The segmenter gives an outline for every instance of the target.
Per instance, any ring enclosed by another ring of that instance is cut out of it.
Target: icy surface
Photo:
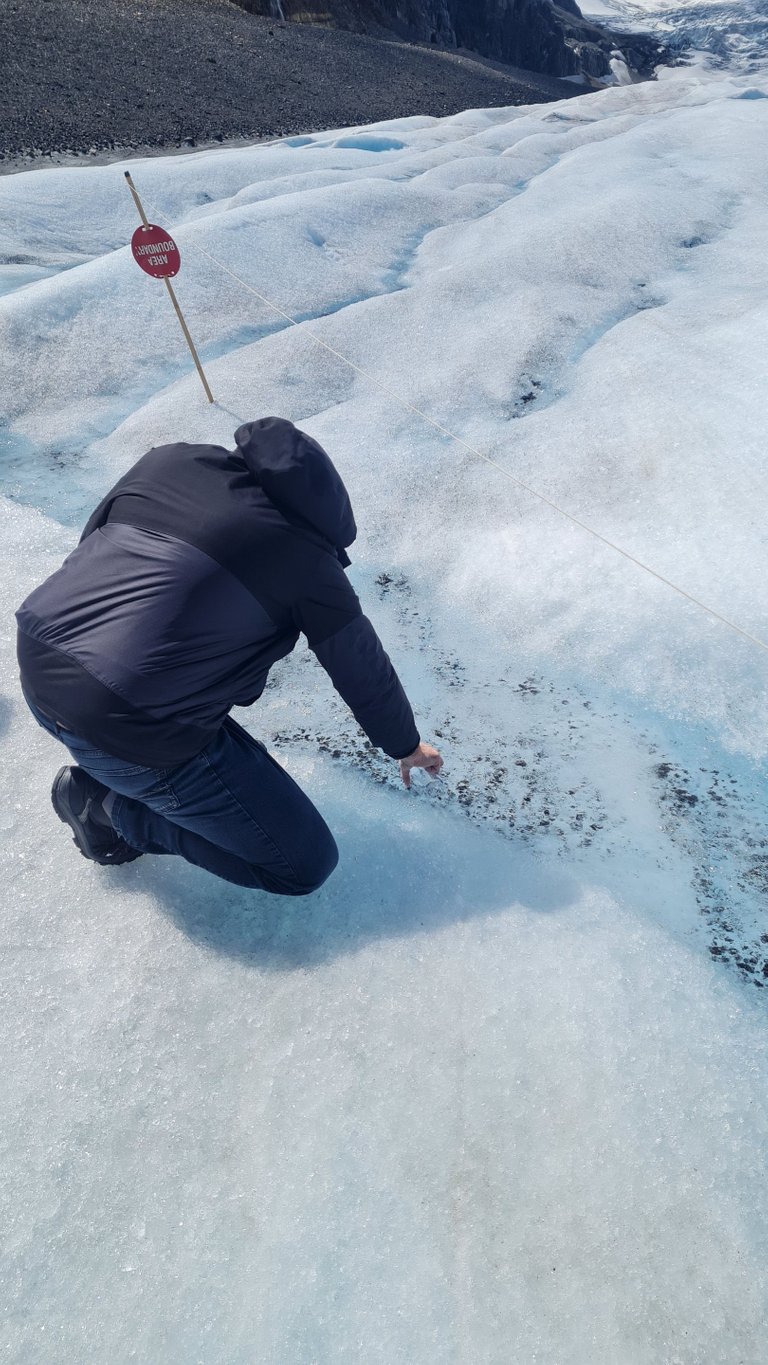
[[[676,69],[655,84],[625,86],[560,104],[413,119],[250,148],[131,164],[153,220],[173,229],[183,255],[178,291],[219,401],[207,408],[162,287],[141,274],[126,249],[135,218],[120,166],[35,172],[0,179],[2,380],[4,617],[0,706],[6,798],[0,817],[4,885],[3,1358],[16,1362],[343,1365],[763,1365],[768,1284],[767,1127],[766,655],[509,480],[518,478],[752,634],[767,640],[764,387],[768,332],[768,78]],[[290,417],[329,449],[350,487],[361,531],[351,575],[413,698],[421,730],[445,751],[446,781],[402,792],[391,762],[369,748],[309,653],[298,649],[253,712],[240,714],[306,787],[335,830],[343,859],[330,884],[300,903],[247,893],[166,858],[103,871],[80,860],[47,803],[51,776],[65,755],[27,716],[16,682],[11,609],[66,555],[97,498],[148,446],[174,439],[230,441],[238,422],[272,413]],[[403,402],[460,436],[501,470],[451,440]]]
[[[644,32],[654,34],[674,53],[696,50],[709,54],[732,69],[750,70],[763,67],[768,56],[768,0],[677,0],[673,5],[667,0],[586,0],[580,7],[585,16],[605,22],[621,32]]]

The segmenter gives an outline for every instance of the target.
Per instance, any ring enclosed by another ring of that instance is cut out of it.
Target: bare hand
[[[424,768],[432,778],[437,777],[443,765],[443,760],[438,750],[428,744],[420,743],[412,754],[403,759],[399,760],[402,780],[406,788],[410,790],[411,784],[410,772],[414,768]]]

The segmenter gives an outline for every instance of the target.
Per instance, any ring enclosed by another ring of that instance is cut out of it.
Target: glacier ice
[[[524,482],[753,634],[767,638],[763,363],[768,337],[768,232],[758,190],[768,173],[768,104],[768,77],[691,68],[558,104],[399,120],[261,146],[132,162],[132,175],[155,219],[172,229],[183,254],[177,289],[218,400],[208,409],[163,292],[137,270],[126,247],[135,222],[120,166],[65,168],[1,177],[2,252],[26,263],[1,275],[4,624],[0,657],[0,716],[7,795],[0,822],[4,907],[4,1348],[10,1360],[311,1365],[316,1362],[608,1365],[756,1365],[763,1359],[767,1300],[765,962],[766,679],[764,654],[518,487]],[[281,664],[259,706],[241,715],[305,785],[335,830],[343,859],[334,879],[301,906],[241,891],[165,858],[105,871],[80,861],[47,803],[59,751],[27,715],[16,684],[11,608],[67,554],[96,499],[146,448],[170,439],[229,441],[238,422],[270,413],[288,416],[327,446],[350,487],[361,531],[350,573],[413,698],[422,733],[444,749],[446,781],[402,793],[390,762],[370,750],[306,650]],[[419,413],[493,459],[491,466]]]

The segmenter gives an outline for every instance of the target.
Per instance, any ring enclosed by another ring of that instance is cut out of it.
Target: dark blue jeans
[[[64,743],[78,765],[118,795],[110,816],[113,826],[129,845],[145,853],[176,854],[228,881],[284,895],[301,895],[311,893],[325,881],[338,863],[338,850],[329,829],[312,803],[263,746],[229,717],[207,749],[175,768],[159,770],[128,763],[93,747],[31,707],[38,724]]]

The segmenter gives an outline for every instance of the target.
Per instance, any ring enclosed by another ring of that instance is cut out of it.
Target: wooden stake
[[[169,280],[166,276],[164,282],[195,363],[199,375],[209,402],[214,403],[214,398],[209,386],[196,350],[174,291]]]
[[[165,275],[164,282],[191,353],[209,403],[214,403],[214,398],[210,389],[199,358],[169,278]],[[124,174],[144,226],[149,229],[150,225],[138,193],[132,180],[130,173],[127,170]]]

